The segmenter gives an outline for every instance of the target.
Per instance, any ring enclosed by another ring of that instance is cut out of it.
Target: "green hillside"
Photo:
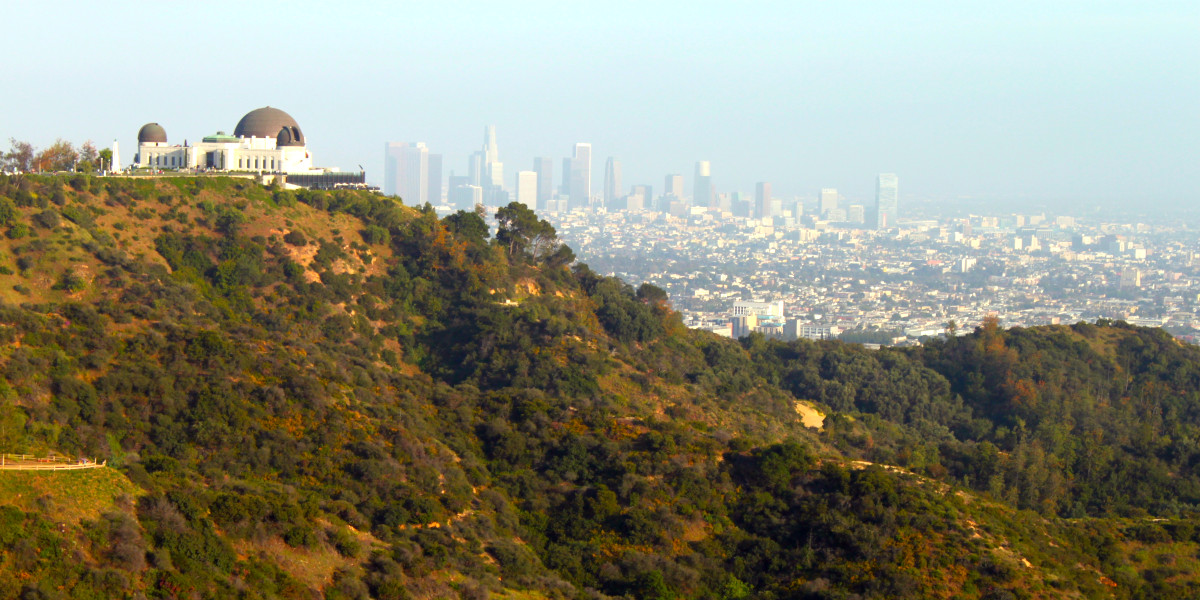
[[[39,475],[81,477],[53,482],[0,471],[0,596],[59,598],[1137,598],[1196,594],[1197,419],[1200,355],[1158,331],[1107,323],[1007,331],[986,323],[973,334],[911,350],[868,350],[840,343],[732,341],[685,329],[656,287],[634,288],[579,265],[548,224],[516,204],[499,211],[495,232],[474,212],[445,217],[366,192],[292,192],[225,178],[141,179],[25,176],[0,179],[0,452],[55,451],[109,459],[110,469]],[[798,400],[827,414],[821,431],[803,426]]]

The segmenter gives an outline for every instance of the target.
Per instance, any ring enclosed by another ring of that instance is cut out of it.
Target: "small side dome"
[[[157,123],[148,123],[139,130],[138,137],[139,143],[167,143],[167,137],[164,128]]]
[[[298,127],[294,126],[283,126],[280,130],[277,136],[277,147],[300,147],[305,146],[303,136]]]

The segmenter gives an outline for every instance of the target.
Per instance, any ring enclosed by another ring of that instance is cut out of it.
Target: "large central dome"
[[[234,131],[234,136],[242,137],[277,138],[283,128],[295,132],[293,138],[302,141],[303,137],[295,120],[284,111],[269,106],[253,110],[246,114],[238,123]]]

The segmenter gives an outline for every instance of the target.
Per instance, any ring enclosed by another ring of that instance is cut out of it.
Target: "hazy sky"
[[[853,202],[873,197],[874,175],[887,170],[900,174],[901,197],[952,198],[957,196],[1122,201],[1146,205],[1200,202],[1200,2],[1015,1],[807,2],[459,2],[397,2],[7,2],[4,9],[6,57],[0,68],[0,140],[12,137],[45,146],[59,136],[77,143],[90,138],[103,147],[118,138],[126,163],[132,158],[139,126],[153,120],[164,126],[172,143],[232,129],[243,113],[270,104],[296,117],[319,166],[365,167],[372,182],[382,183],[382,151],[386,141],[422,141],[445,156],[444,173],[466,171],[467,155],[482,145],[484,125],[495,124],[507,179],[532,166],[534,156],[554,156],[557,182],[562,159],[579,140],[593,143],[593,189],[600,189],[606,156],[617,156],[624,164],[625,184],[650,183],[660,192],[667,172],[683,173],[690,189],[695,160],[710,159],[717,191],[752,191],[756,180],[772,181],[776,196],[812,195],[821,187],[838,187]]]

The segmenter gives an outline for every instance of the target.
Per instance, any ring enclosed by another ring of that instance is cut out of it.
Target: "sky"
[[[118,139],[124,161],[131,161],[140,125],[158,121],[173,144],[232,129],[244,113],[267,104],[284,110],[299,122],[317,165],[367,171],[369,181],[381,185],[386,141],[422,142],[444,156],[443,173],[466,173],[468,155],[482,146],[485,125],[494,124],[508,184],[538,156],[553,157],[556,172],[577,141],[593,144],[593,190],[601,189],[605,158],[615,156],[623,165],[625,187],[646,183],[661,191],[665,174],[682,173],[689,191],[696,160],[710,160],[715,189],[753,193],[755,181],[771,181],[776,197],[813,197],[823,187],[836,187],[852,202],[872,203],[876,173],[897,172],[902,199],[1104,202],[1145,207],[1198,204],[1200,188],[1200,2],[1017,1],[791,2],[758,1],[439,2],[215,2],[204,3],[100,2],[9,2],[4,10],[7,57],[0,65],[0,140],[16,138],[43,148],[58,138],[107,146]]]

